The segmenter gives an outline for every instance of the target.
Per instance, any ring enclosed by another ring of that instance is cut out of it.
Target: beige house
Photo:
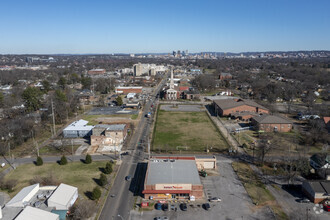
[[[98,152],[106,152],[110,151],[114,152],[115,151],[120,152],[127,134],[128,126],[127,124],[110,124],[112,125],[104,124],[100,124],[95,126],[92,130],[91,141],[91,145],[94,146],[98,146]]]

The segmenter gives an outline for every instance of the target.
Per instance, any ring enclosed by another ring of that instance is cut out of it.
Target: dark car
[[[131,176],[129,175],[125,177],[125,179],[126,181],[130,181],[131,180]]]
[[[155,208],[157,210],[161,210],[162,208],[162,204],[160,203],[156,203]]]
[[[203,203],[203,207],[205,210],[209,210],[211,208],[209,203],[205,203],[204,205]]]
[[[187,207],[186,203],[182,203],[181,202],[180,207],[182,211],[187,211]]]
[[[168,211],[169,207],[167,203],[164,203],[162,207],[163,211]]]

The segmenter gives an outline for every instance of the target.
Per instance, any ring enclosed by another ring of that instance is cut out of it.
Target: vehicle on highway
[[[187,211],[187,207],[186,203],[182,203],[181,202],[180,207],[182,211]]]
[[[209,203],[206,203],[202,205],[205,210],[209,210],[211,208]]]
[[[161,210],[162,208],[162,204],[160,203],[156,203],[155,208],[157,210]]]
[[[161,218],[163,219],[161,220],[169,220],[169,218],[165,216]]]
[[[168,211],[169,207],[168,208],[168,203],[164,203],[162,208],[164,212],[165,211]]]
[[[125,179],[126,181],[130,181],[131,180],[131,176],[129,175],[125,177]]]
[[[109,195],[112,197],[113,197],[117,196],[114,194]]]
[[[219,202],[222,200],[218,197],[214,197],[208,200],[211,202]]]
[[[161,220],[161,217],[155,217],[154,220]]]

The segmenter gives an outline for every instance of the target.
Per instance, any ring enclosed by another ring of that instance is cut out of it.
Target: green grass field
[[[153,150],[172,151],[182,150],[193,151],[205,151],[207,147],[212,151],[222,151],[228,148],[227,144],[221,135],[208,117],[206,112],[167,112],[161,109],[158,113],[156,124],[154,137],[153,144]]]
[[[18,193],[23,187],[30,185],[30,180],[37,176],[43,177],[47,176],[51,173],[58,181],[59,183],[63,183],[78,187],[78,191],[80,195],[86,198],[85,192],[92,191],[95,186],[97,186],[96,182],[92,179],[94,178],[98,179],[101,173],[99,168],[104,167],[107,161],[94,161],[90,164],[85,164],[81,162],[70,162],[66,165],[60,165],[56,163],[47,163],[41,166],[36,166],[33,164],[28,164],[19,166],[14,170],[9,172],[5,177],[5,181],[10,179],[14,179],[18,181],[18,183],[14,189],[14,191],[8,194],[12,197]]]

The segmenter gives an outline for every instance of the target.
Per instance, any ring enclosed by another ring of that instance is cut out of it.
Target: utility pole
[[[73,149],[73,139],[71,139],[71,143],[72,151],[72,163],[73,161],[74,154]]]
[[[53,125],[53,130],[54,134],[53,132],[53,136],[54,138],[56,134],[55,123],[55,116],[54,111],[53,100],[51,100],[52,115]]]

